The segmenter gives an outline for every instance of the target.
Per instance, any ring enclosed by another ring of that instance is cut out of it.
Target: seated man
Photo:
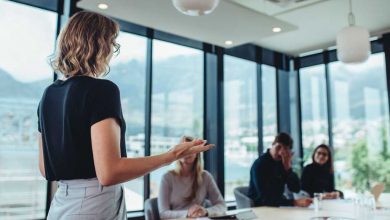
[[[300,182],[298,176],[293,172],[291,167],[292,153],[291,151],[293,142],[292,138],[287,133],[280,133],[275,138],[272,144],[272,148],[255,160],[250,171],[250,179],[248,195],[254,202],[254,206],[297,206],[306,207],[310,205],[312,200],[309,198],[297,199],[299,200],[288,199],[283,195],[286,183],[290,191],[295,192],[300,192]]]

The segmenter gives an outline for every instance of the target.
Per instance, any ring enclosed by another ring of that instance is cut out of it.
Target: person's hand
[[[197,211],[193,213],[193,217],[203,217],[207,216],[208,212],[207,211],[204,207],[200,207]]]
[[[284,151],[283,151],[281,155],[282,159],[282,162],[285,170],[288,171],[290,169],[291,169],[292,160],[293,152],[292,154],[291,150],[286,150]]]
[[[206,145],[207,141],[205,140],[200,139],[196,139],[190,142],[184,142],[177,145],[170,149],[168,153],[169,153],[173,156],[172,161],[174,161],[182,158],[192,154],[195,154],[206,151],[215,146],[216,145],[210,144]]]
[[[340,197],[340,193],[336,191],[328,193],[326,193],[324,194],[323,198],[326,199],[336,199]]]
[[[332,193],[324,193],[320,194],[322,195],[320,199],[333,199],[333,197]]]
[[[196,211],[197,213],[197,211],[200,207],[199,205],[195,204],[191,206],[190,207],[187,212],[187,217],[195,217],[193,216]]]
[[[310,198],[304,198],[300,199],[294,200],[294,206],[301,207],[307,207],[312,203],[312,199]]]
[[[331,197],[330,193],[320,193],[319,199],[322,200],[326,199],[330,199]]]
[[[187,217],[194,218],[207,216],[207,210],[203,207],[199,205],[195,204],[191,206],[188,210]]]
[[[324,193],[323,192],[321,200],[322,199],[335,199],[339,198],[340,194],[339,192],[335,191],[334,192]]]

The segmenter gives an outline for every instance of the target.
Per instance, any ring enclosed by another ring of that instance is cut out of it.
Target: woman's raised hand
[[[210,149],[216,145],[212,144],[206,144],[207,142],[206,140],[198,139],[194,139],[193,141],[189,142],[184,142],[177,145],[172,148],[168,153],[171,153],[173,156],[175,161],[176,160],[185,157],[192,154],[195,154],[206,151]]]

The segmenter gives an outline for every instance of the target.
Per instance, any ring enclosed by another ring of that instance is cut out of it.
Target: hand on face
[[[285,146],[279,143],[277,143],[274,145],[276,156],[276,160],[282,160],[283,165],[285,169],[285,170],[289,170],[291,167],[291,163],[293,154],[289,148],[288,146]]]
[[[282,162],[284,167],[286,171],[290,169],[291,169],[292,160],[293,152],[292,154],[291,150],[285,150],[285,151],[282,156]]]

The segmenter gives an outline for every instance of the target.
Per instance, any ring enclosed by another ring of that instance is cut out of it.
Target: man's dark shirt
[[[300,182],[298,177],[291,169],[287,171],[284,168],[282,161],[277,161],[273,159],[268,149],[268,151],[255,160],[251,168],[250,173],[250,179],[248,195],[254,202],[254,206],[293,206],[293,200],[288,199],[283,195],[286,183],[290,191],[295,192],[300,192]]]

